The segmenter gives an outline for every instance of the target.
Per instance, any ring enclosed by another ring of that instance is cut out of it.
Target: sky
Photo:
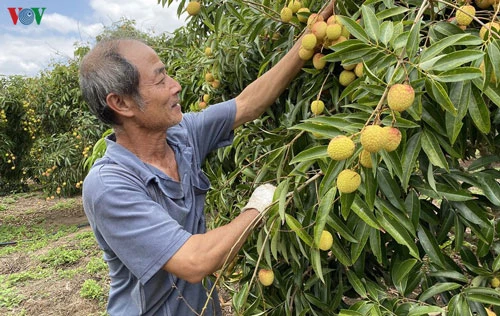
[[[100,34],[105,26],[109,26],[123,18],[136,21],[136,27],[141,30],[153,34],[170,33],[185,24],[186,15],[177,16],[177,3],[173,2],[170,7],[162,7],[156,0],[0,0],[0,75],[14,75],[35,76],[44,70],[49,68],[52,62],[63,62],[73,57],[73,53],[76,47],[81,44],[92,45],[96,35]]]

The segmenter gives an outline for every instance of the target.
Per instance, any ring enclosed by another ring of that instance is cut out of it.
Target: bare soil
[[[107,270],[96,274],[89,273],[86,268],[91,258],[96,257],[102,258],[101,252],[94,240],[86,245],[84,257],[73,263],[55,267],[51,267],[40,261],[40,256],[46,255],[52,249],[60,248],[69,249],[82,249],[80,236],[91,232],[87,219],[83,211],[81,197],[76,197],[65,199],[57,199],[46,201],[41,194],[29,194],[25,196],[8,197],[0,197],[0,238],[6,238],[8,229],[26,227],[26,236],[18,236],[16,240],[0,240],[0,276],[1,280],[6,280],[11,276],[21,276],[25,273],[32,275],[25,280],[17,281],[14,287],[4,288],[0,283],[0,315],[38,315],[42,316],[57,315],[85,316],[96,315],[105,315],[107,295],[109,288],[109,280],[107,274]],[[103,289],[103,293],[99,299],[91,299],[82,297],[80,293],[82,286],[87,279],[95,279]],[[230,297],[223,289],[219,289],[221,304],[226,316],[232,315]],[[33,239],[30,231],[41,230],[47,231],[47,238],[41,238]],[[44,240],[48,241],[44,245],[36,247],[36,243]],[[13,303],[7,299],[13,296],[17,301]],[[40,277],[32,277],[38,273],[44,275]]]

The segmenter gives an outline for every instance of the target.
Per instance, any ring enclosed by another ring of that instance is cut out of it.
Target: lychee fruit
[[[271,286],[274,280],[274,274],[273,270],[269,269],[260,269],[258,272],[258,278],[260,282],[263,286]]]
[[[196,1],[191,1],[187,4],[186,11],[190,16],[194,16],[198,14],[199,14],[200,10],[201,10],[201,6],[200,2]]]
[[[484,60],[483,60],[480,65],[479,68],[481,70],[483,77],[487,75],[487,72],[486,72]],[[497,78],[494,72],[492,72],[489,80],[491,83],[495,83],[497,82]]]
[[[488,36],[488,33],[491,38],[491,33],[494,32],[498,34],[500,33],[500,24],[496,22],[487,22],[489,23],[485,23],[481,28],[479,34],[480,38],[486,41],[489,37]],[[490,30],[491,28],[491,32]]]
[[[356,65],[354,69],[354,71],[357,77],[362,77],[364,73],[364,71],[363,67],[364,67],[362,62],[361,62],[357,64]]]
[[[347,70],[343,70],[339,75],[339,83],[343,86],[345,87],[352,83],[356,78],[355,72]]]
[[[369,125],[362,129],[360,136],[360,140],[361,144],[365,150],[371,153],[377,152],[383,148],[386,142],[386,133],[381,126],[377,125]]]
[[[205,75],[205,81],[208,82],[213,82],[215,79],[212,73],[208,72]]]
[[[309,8],[303,7],[299,9],[296,14],[299,21],[299,22],[304,23],[306,23],[308,19],[310,12]]]
[[[211,47],[206,47],[204,51],[205,56],[209,57],[213,54],[212,53]]]
[[[342,171],[338,174],[337,181],[337,189],[342,193],[351,193],[357,190],[359,186],[361,183],[361,178],[359,174],[355,171],[350,169],[346,169]]]
[[[386,140],[383,147],[387,152],[391,152],[397,149],[401,141],[402,136],[401,133],[398,128],[393,127],[389,126],[386,126],[382,128],[384,129],[382,130],[386,131]]]
[[[311,33],[307,34],[306,34],[302,37],[301,44],[305,49],[312,50],[314,49],[317,43],[317,39],[315,35]]]
[[[338,23],[337,22],[336,15],[332,15],[327,19],[327,23],[328,25],[333,24],[340,24]]]
[[[291,21],[293,16],[293,13],[291,9],[287,7],[283,7],[280,13],[280,17],[282,22],[287,23]]]
[[[395,84],[389,88],[387,98],[387,102],[390,109],[396,111],[400,112],[404,111],[410,107],[413,103],[415,98],[415,94],[414,90],[412,86],[408,84]]]
[[[363,149],[360,154],[359,157],[359,162],[363,167],[368,168],[373,168],[373,166],[371,158],[371,153],[364,149]]]
[[[475,4],[479,7],[477,8],[484,9],[488,8],[491,4],[490,0],[475,0]]]
[[[328,231],[327,230],[323,230],[321,234],[320,239],[318,246],[319,249],[325,251],[329,250],[332,247],[333,243],[333,238],[332,234]]]
[[[336,40],[341,36],[342,26],[336,23],[332,24],[327,25],[326,32],[326,37],[330,40]]]
[[[300,58],[301,59],[307,61],[305,60],[309,60],[313,57],[314,53],[314,50],[312,49],[305,49],[305,48],[301,46],[298,53]]]
[[[322,21],[318,21],[313,24],[311,28],[311,32],[315,35],[318,41],[322,41],[326,36],[326,32],[327,26],[326,22]]]
[[[342,67],[346,70],[354,70],[354,69],[356,66],[356,64],[342,64]]]
[[[310,30],[312,28],[313,24],[319,21],[324,21],[324,20],[323,16],[316,13],[311,13],[308,18],[307,22],[307,26]]]
[[[208,102],[210,98],[210,95],[208,94],[204,94],[202,99],[203,99],[204,102]]]
[[[204,101],[202,101],[198,103],[198,108],[201,109],[205,109],[207,107],[207,103]]]
[[[312,114],[318,115],[322,114],[324,110],[324,102],[320,100],[315,100],[313,101],[312,101],[310,106]]]
[[[220,87],[220,80],[216,79],[214,79],[211,83],[212,88],[217,89]]]
[[[323,69],[326,65],[326,61],[322,59],[325,55],[321,53],[317,53],[313,55],[313,60],[312,60],[314,68],[319,70]]]
[[[497,277],[493,277],[490,282],[490,285],[494,288],[500,287],[500,278]]]
[[[338,135],[330,140],[329,144],[327,148],[327,152],[329,157],[334,160],[343,160],[348,158],[353,155],[355,149],[355,145],[351,138],[343,135]]]
[[[470,5],[464,5],[459,8],[456,13],[456,20],[458,24],[464,26],[468,26],[472,21],[475,16],[476,11],[474,6]]]
[[[300,1],[296,0],[291,0],[288,5],[288,6],[292,11],[293,13],[297,13],[300,8],[302,8],[302,3]]]

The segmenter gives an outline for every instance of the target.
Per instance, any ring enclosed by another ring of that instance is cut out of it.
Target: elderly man
[[[209,152],[231,143],[235,128],[258,117],[269,107],[301,69],[303,62],[298,56],[300,43],[296,44],[278,64],[243,90],[235,99],[212,106],[202,112],[183,114],[179,102],[180,85],[166,73],[164,64],[152,48],[137,40],[121,39],[100,41],[83,59],[80,69],[80,82],[83,95],[93,113],[102,121],[113,126],[114,133],[108,137],[106,155],[94,164],[84,182],[83,189],[84,208],[110,271],[111,280],[108,307],[109,315],[221,315],[216,291],[210,292],[213,285],[204,278],[217,270],[238,251],[263,211],[271,204],[275,187],[268,184],[257,187],[241,213],[228,224],[207,232],[205,228],[204,203],[209,183],[200,166]],[[332,10],[330,6],[323,14],[326,18]]]

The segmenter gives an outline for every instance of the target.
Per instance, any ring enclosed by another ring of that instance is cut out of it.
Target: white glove
[[[257,187],[252,194],[249,199],[248,203],[242,208],[242,212],[243,212],[249,209],[255,209],[261,213],[271,205],[273,201],[273,196],[276,189],[275,185],[269,184],[265,184]]]

